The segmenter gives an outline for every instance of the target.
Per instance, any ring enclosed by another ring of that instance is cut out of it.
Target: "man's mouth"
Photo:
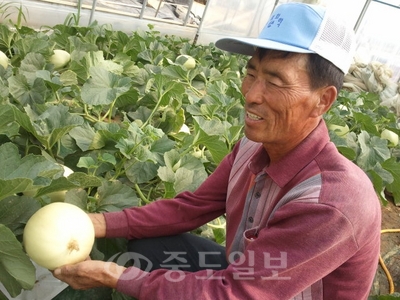
[[[247,112],[247,115],[249,119],[257,121],[257,120],[261,120],[262,118],[256,115],[249,112]]]

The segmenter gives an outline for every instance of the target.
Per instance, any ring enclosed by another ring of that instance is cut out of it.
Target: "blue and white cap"
[[[272,13],[267,23],[257,38],[249,38],[235,37],[219,39],[216,43],[216,47],[230,52],[252,56],[256,48],[262,48],[292,52],[303,53],[316,53],[331,62],[346,74],[352,64],[355,47],[355,38],[354,32],[340,17],[331,15],[325,7],[294,2],[278,5]]]

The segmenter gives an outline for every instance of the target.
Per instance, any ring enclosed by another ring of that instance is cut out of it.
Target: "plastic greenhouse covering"
[[[195,0],[54,0],[21,0],[19,1],[4,1],[21,4],[28,13],[27,25],[37,27],[45,25],[51,26],[63,22],[68,15],[79,12],[81,25],[87,25],[95,20],[101,23],[111,23],[116,30],[132,31],[138,28],[146,28],[149,23],[153,24],[157,30],[163,33],[187,37],[198,43],[206,44],[214,41],[223,36],[256,36],[265,23],[274,7],[281,3],[292,2],[287,0],[209,0],[205,1]],[[341,13],[356,30],[358,43],[357,58],[365,63],[377,61],[388,66],[392,71],[392,79],[397,82],[400,78],[400,41],[393,37],[395,28],[400,28],[400,0],[354,0],[350,1],[342,0],[296,0],[302,2],[330,6]]]

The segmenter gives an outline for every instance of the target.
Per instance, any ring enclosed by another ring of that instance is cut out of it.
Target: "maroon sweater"
[[[369,179],[362,170],[341,155],[330,141],[325,123],[321,122],[319,126],[294,150],[280,161],[271,165],[262,145],[243,139],[201,186],[194,192],[183,192],[173,200],[159,200],[143,207],[105,214],[107,225],[107,237],[139,238],[178,234],[198,227],[225,213],[227,217],[227,231],[226,246],[230,264],[227,269],[219,271],[206,270],[193,273],[180,272],[163,269],[147,273],[133,267],[126,270],[118,281],[118,290],[142,300],[215,299],[251,299],[276,300],[295,299],[358,300],[367,299],[377,267],[380,244],[380,228],[381,220],[380,203]]]

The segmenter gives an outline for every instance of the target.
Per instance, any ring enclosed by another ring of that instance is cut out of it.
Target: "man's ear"
[[[332,86],[327,86],[322,88],[321,87],[318,91],[319,95],[319,100],[316,104],[315,110],[314,111],[316,115],[314,116],[320,116],[327,112],[330,108],[337,97],[337,91],[336,87]]]

